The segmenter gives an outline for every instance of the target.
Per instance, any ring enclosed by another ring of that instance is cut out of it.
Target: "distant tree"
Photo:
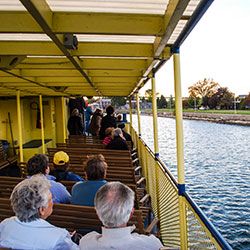
[[[209,108],[214,109],[218,106],[220,106],[221,109],[229,109],[230,106],[232,106],[234,96],[233,95],[228,89],[227,87],[220,87],[215,94],[214,94],[210,97],[209,97],[207,102],[209,107]]]
[[[246,96],[242,103],[242,108],[243,106],[245,110],[246,106],[248,106],[249,108],[250,104],[250,91],[249,94],[247,97]]]
[[[126,99],[125,97],[117,96],[113,96],[109,98],[111,98],[111,105],[114,106],[118,107],[122,106],[126,104]]]
[[[219,104],[220,105],[222,109],[229,109],[230,107],[232,108],[233,101],[234,97],[232,93],[229,91],[225,91],[224,95],[221,98]],[[227,89],[226,87],[225,89]]]
[[[198,97],[199,98],[189,96],[188,100],[187,100],[189,107],[193,107],[194,108],[199,107],[201,103],[201,99]]]
[[[146,101],[151,102],[152,102],[152,89],[147,89],[145,92]],[[156,91],[156,98],[159,94],[158,91],[157,93]]]
[[[206,97],[211,97],[217,90],[219,88],[219,84],[214,82],[213,79],[206,79],[206,77],[203,81],[199,81],[188,88],[190,98],[191,97],[200,98],[202,99],[202,103],[204,106],[203,102],[203,99]]]
[[[161,94],[160,99],[158,96],[157,101],[157,107],[161,109],[163,108],[167,108],[167,104],[168,104],[165,97],[162,95]]]

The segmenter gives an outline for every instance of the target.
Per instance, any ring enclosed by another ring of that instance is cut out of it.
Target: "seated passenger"
[[[125,138],[124,139],[123,134],[120,128],[118,128],[112,131],[113,139],[106,147],[106,149],[123,150],[129,150],[129,148]]]
[[[85,177],[86,181],[76,183],[72,188],[72,193],[71,204],[77,205],[90,206],[94,207],[94,198],[96,193],[100,187],[101,187],[108,182],[104,180],[106,176],[107,164],[102,154],[94,156],[95,155],[89,156],[88,160],[84,163],[84,165]]]
[[[123,135],[126,140],[126,141],[130,141],[131,143],[131,147],[133,150],[133,145],[132,136],[131,138],[130,134],[128,134],[125,130],[125,124],[123,123],[121,124],[118,125],[118,126],[122,131]]]
[[[99,189],[95,198],[95,206],[97,214],[104,226],[102,229],[102,234],[95,232],[91,232],[82,237],[79,244],[81,250],[92,250],[96,249],[101,250],[111,249],[120,250],[130,250],[134,249],[147,250],[159,250],[159,248],[163,247],[159,239],[152,235],[148,236],[132,232],[135,228],[135,226],[126,226],[133,213],[134,201],[134,192],[127,186],[119,182],[110,182]]]
[[[107,146],[111,141],[113,138],[112,131],[115,129],[112,127],[110,127],[106,129],[105,132],[105,136],[106,136],[103,141],[103,144]]]
[[[27,169],[29,176],[28,178],[34,175],[39,173],[44,175],[50,182],[51,186],[50,191],[55,198],[54,203],[70,203],[70,200],[71,196],[67,190],[65,186],[60,183],[55,181],[55,177],[51,175],[49,175],[50,170],[49,167],[49,161],[47,156],[42,154],[37,154],[30,158],[27,164]]]
[[[56,177],[56,181],[83,181],[84,179],[79,176],[68,171],[69,169],[69,158],[68,154],[63,151],[59,151],[54,154],[53,161],[54,168],[55,170],[50,172],[52,175]]]
[[[50,250],[62,249],[65,250],[76,250],[80,248],[71,240],[69,232],[65,229],[54,226],[45,220],[50,216],[53,210],[53,204],[52,195],[49,189],[51,185],[49,181],[42,175],[38,174],[33,176],[29,179],[23,181],[16,185],[10,197],[12,208],[16,216],[8,218],[2,221],[0,225],[0,246],[7,248],[25,250],[29,249]]]

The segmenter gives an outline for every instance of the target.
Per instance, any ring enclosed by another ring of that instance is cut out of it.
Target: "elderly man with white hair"
[[[53,210],[53,202],[50,190],[50,182],[41,174],[33,176],[29,179],[23,181],[16,185],[10,197],[12,208],[16,216],[8,218],[1,222],[0,227],[0,247],[23,250],[76,250],[80,248],[71,240],[71,236],[67,230],[54,226],[46,221],[46,218],[50,216]]]
[[[121,129],[119,128],[117,128],[112,131],[113,139],[106,147],[106,149],[123,150],[129,150],[129,148],[125,138],[124,137]]]
[[[136,226],[126,226],[133,213],[134,201],[134,192],[127,186],[119,182],[109,182],[99,189],[95,197],[95,206],[97,214],[104,226],[102,229],[102,234],[95,232],[91,232],[82,237],[79,244],[81,250],[108,250],[112,249],[117,250],[130,250],[134,249],[147,250],[158,250],[163,246],[159,239],[152,235],[148,236],[136,233],[132,233]]]

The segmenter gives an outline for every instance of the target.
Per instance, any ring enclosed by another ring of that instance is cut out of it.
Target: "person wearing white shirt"
[[[132,233],[136,226],[129,227],[126,225],[133,213],[134,201],[134,192],[127,186],[119,182],[109,182],[100,188],[96,194],[95,199],[95,206],[97,214],[104,226],[102,229],[102,234],[95,232],[91,232],[82,237],[79,245],[81,250],[111,250],[109,249],[118,250],[129,250],[133,249],[148,250],[158,250],[163,246],[159,239],[152,235],[148,236],[136,233]]]
[[[16,216],[8,218],[2,221],[0,225],[0,247],[23,250],[78,250],[79,246],[72,241],[69,232],[65,229],[54,226],[45,220],[50,216],[53,210],[53,204],[52,195],[50,191],[50,182],[41,174],[37,174],[28,179],[25,180],[16,185],[11,195],[11,202],[12,208]]]

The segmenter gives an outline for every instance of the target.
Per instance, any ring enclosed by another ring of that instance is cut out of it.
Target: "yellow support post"
[[[41,130],[42,146],[42,153],[45,154],[45,145],[44,140],[45,142],[44,133],[44,127],[43,114],[43,110],[42,99],[42,95],[39,95],[40,107],[41,124]]]
[[[187,232],[186,215],[186,211],[183,193],[184,193],[185,189],[185,184],[184,161],[184,151],[183,132],[183,128],[182,105],[181,82],[180,65],[180,61],[179,48],[174,51],[174,70],[175,92],[175,102],[176,124],[176,132],[177,150],[177,154],[178,176],[178,181],[179,199],[179,203],[180,225],[180,237],[181,249],[184,250],[188,249],[187,242]]]
[[[157,215],[159,219],[160,212],[159,199],[159,171],[158,167],[159,167],[157,162],[158,160],[159,159],[155,158],[159,156],[158,134],[157,113],[157,108],[156,93],[155,78],[155,74],[153,73],[150,74],[151,79],[152,91],[152,104],[153,122],[154,140],[154,145],[155,163],[155,177],[156,175],[155,182],[156,190],[157,208]]]
[[[138,123],[138,134],[140,138],[141,136],[141,132],[140,117],[140,106],[139,97],[139,93],[137,92],[136,94],[137,108]]]
[[[63,134],[63,141],[65,144],[66,140],[66,130],[65,115],[65,106],[64,97],[61,97],[62,112],[62,124],[63,132],[62,130]]]
[[[22,136],[22,132],[21,115],[20,98],[20,92],[18,89],[16,97],[17,99],[17,110],[18,126],[18,130],[19,150],[20,158],[20,162],[23,162],[24,161],[23,154],[23,147]],[[13,146],[14,148],[14,145]]]
[[[130,96],[129,99],[129,107],[130,121],[130,133],[131,135],[132,127],[132,96]]]
[[[152,105],[153,121],[154,139],[154,146],[155,156],[159,156],[159,152],[158,137],[158,132],[157,115],[157,109],[156,92],[155,79],[155,75],[153,74],[151,75],[152,93]]]

